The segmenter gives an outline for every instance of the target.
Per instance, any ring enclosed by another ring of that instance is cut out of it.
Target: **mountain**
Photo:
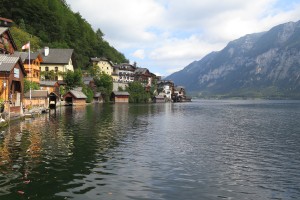
[[[218,52],[213,52],[207,55],[201,60],[192,62],[182,70],[172,74],[166,78],[174,81],[176,84],[185,86],[187,91],[193,95],[204,97],[252,97],[275,98],[295,98],[300,99],[300,21],[296,22],[290,22],[276,26],[266,32],[250,34],[233,41],[229,42],[225,48]]]
[[[0,0],[0,17],[12,19],[15,23],[14,27],[12,29],[12,34],[16,40],[16,44],[20,44],[19,49],[24,43],[24,34],[20,30],[24,31],[31,37],[26,42],[30,40],[33,45],[34,51],[45,46],[52,48],[69,48],[74,49],[75,67],[84,68],[88,66],[91,57],[105,57],[116,63],[128,62],[128,61],[123,54],[119,52],[106,41],[103,38],[103,34],[99,27],[95,32],[90,24],[78,13],[74,13],[66,2],[65,0]],[[35,36],[38,40],[33,41],[31,36]]]

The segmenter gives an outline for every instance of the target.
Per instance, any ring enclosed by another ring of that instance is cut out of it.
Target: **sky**
[[[136,62],[138,67],[148,68],[153,73],[159,76],[167,76],[182,69],[195,60],[199,60],[212,51],[220,51],[231,41],[239,38],[247,34],[267,31],[273,27],[280,24],[292,21],[296,22],[300,20],[300,0],[253,0],[249,1],[243,0],[66,0],[70,7],[75,12],[79,12],[84,19],[91,24],[94,30],[100,29],[104,34],[104,39],[125,56],[132,63]]]

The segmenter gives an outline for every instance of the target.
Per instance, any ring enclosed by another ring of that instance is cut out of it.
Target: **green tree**
[[[104,73],[101,73],[100,76],[98,76],[94,77],[94,81],[97,88],[97,91],[101,92],[101,93],[104,97],[105,102],[108,102],[113,89],[113,80],[111,76]]]
[[[145,103],[149,102],[150,95],[149,93],[145,91],[145,89],[141,83],[136,81],[129,83],[128,88],[127,86],[127,91],[128,91],[130,95],[129,98],[129,102],[132,103]]]
[[[66,91],[71,90],[77,87],[82,86],[82,74],[81,70],[75,70],[74,72],[69,70],[65,73],[64,77],[64,81],[66,84]]]
[[[29,90],[30,92],[30,88],[33,90],[39,90],[40,88],[38,84],[34,82],[32,82],[26,79],[24,79],[24,93],[28,92]]]
[[[94,94],[93,90],[85,85],[83,85],[82,91],[87,97],[86,101],[87,103],[91,103],[93,100]]]

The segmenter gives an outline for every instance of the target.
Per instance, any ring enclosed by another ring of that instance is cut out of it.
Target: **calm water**
[[[138,105],[127,104],[119,105],[92,105],[74,108],[68,107],[58,108],[56,113],[46,114],[36,118],[12,124],[7,128],[1,130],[0,143],[0,200],[31,199],[62,199],[88,200],[93,199],[173,199],[234,199],[238,200],[249,199],[257,200],[272,199],[300,199],[300,101],[195,101],[190,103]]]

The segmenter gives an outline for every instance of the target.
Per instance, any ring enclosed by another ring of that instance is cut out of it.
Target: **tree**
[[[93,99],[94,95],[94,94],[93,90],[85,85],[83,85],[82,91],[87,97],[86,101],[87,103],[91,103]]]
[[[101,73],[100,76],[95,76],[94,79],[95,84],[97,88],[97,91],[102,92],[100,93],[104,96],[104,100],[107,102],[108,102],[113,89],[113,80],[111,76],[104,73]]]
[[[128,91],[130,95],[129,98],[129,102],[132,103],[145,103],[149,102],[150,95],[149,93],[145,91],[145,89],[141,83],[136,81],[129,83],[128,88],[127,86],[127,91]]]
[[[40,89],[39,85],[35,82],[32,82],[26,79],[24,79],[24,93],[28,92],[29,90],[30,92],[30,88],[33,90],[39,90]]]
[[[75,70],[74,72],[70,70],[68,70],[66,74],[65,72],[64,79],[65,84],[66,82],[66,91],[71,90],[82,85],[82,74],[81,70]]]

